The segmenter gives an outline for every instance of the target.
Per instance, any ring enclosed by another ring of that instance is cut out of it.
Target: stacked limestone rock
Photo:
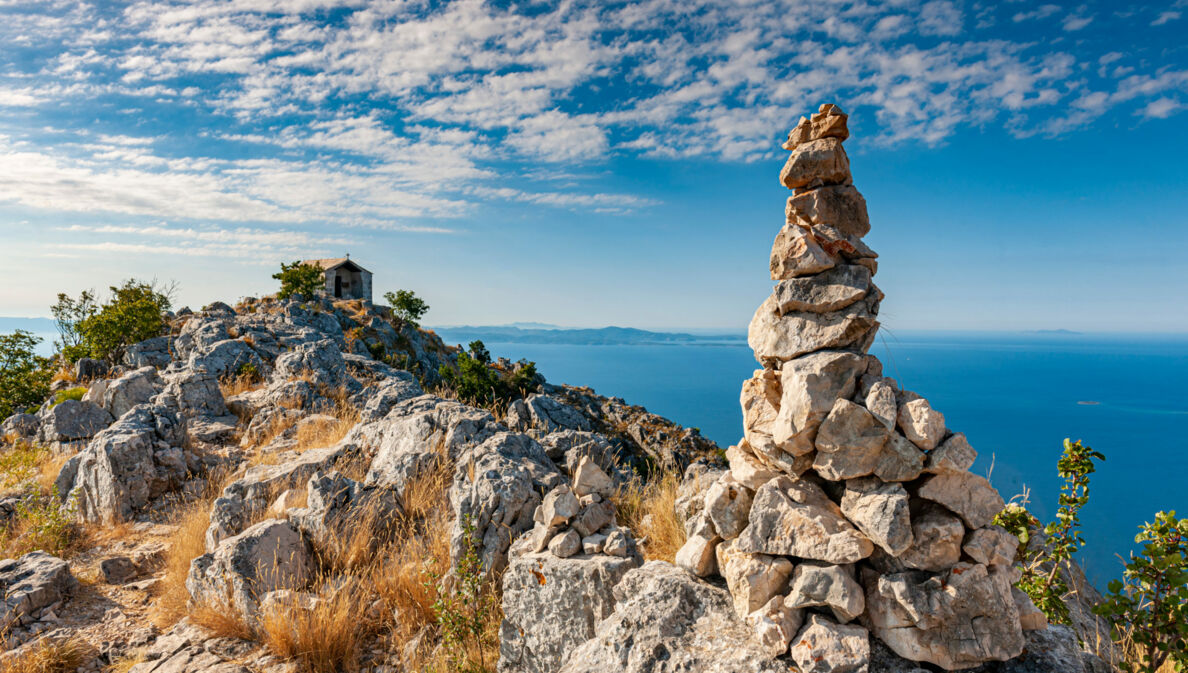
[[[614,504],[608,499],[615,490],[615,482],[593,461],[584,456],[579,463],[573,475],[573,485],[561,484],[548,493],[534,512],[534,527],[528,537],[528,550],[537,554],[546,550],[559,558],[567,558],[579,553],[590,555],[603,553],[611,556],[626,557],[633,550],[634,544],[628,532],[616,526]]]
[[[803,671],[865,671],[872,633],[900,656],[951,670],[1019,656],[1024,644],[1020,615],[1028,626],[1044,626],[1027,597],[1012,588],[1016,539],[990,522],[1004,502],[987,480],[968,471],[976,455],[963,435],[947,430],[943,416],[925,400],[883,375],[881,363],[867,352],[875,337],[881,291],[872,283],[877,255],[860,240],[870,229],[865,200],[853,185],[843,142],[848,137],[847,118],[835,105],[825,105],[810,119],[802,118],[783,146],[792,153],[781,173],[781,182],[795,193],[787,202],[786,223],[775,239],[770,266],[775,291],[757,310],[749,329],[749,342],[762,366],[741,388],[745,438],[727,452],[731,469],[707,487],[701,512],[689,522],[689,537],[676,562],[700,577],[718,573],[726,580],[738,611],[773,657],[789,654]]]

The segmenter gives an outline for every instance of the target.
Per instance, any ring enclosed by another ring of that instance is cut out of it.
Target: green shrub
[[[512,371],[506,372],[491,366],[491,355],[481,340],[470,343],[468,352],[459,353],[457,360],[457,371],[444,364],[439,369],[439,374],[447,387],[452,388],[462,401],[481,406],[502,406],[535,390],[538,385],[538,375],[535,363],[522,359]]]
[[[245,362],[238,367],[236,371],[236,376],[242,380],[254,383],[260,382],[264,378],[254,363],[250,362]]]
[[[0,335],[0,421],[13,414],[39,405],[49,395],[49,387],[53,374],[50,360],[36,354],[36,347],[43,340],[24,330],[17,330],[13,333]]]
[[[1173,511],[1156,513],[1155,522],[1142,525],[1134,541],[1143,546],[1138,556],[1132,552],[1121,579],[1109,582],[1107,599],[1094,610],[1109,620],[1114,628],[1116,638],[1128,637],[1137,650],[1135,660],[1123,662],[1121,666],[1124,670],[1139,673],[1153,673],[1161,668],[1166,661],[1172,661],[1176,671],[1184,671],[1188,664],[1188,519],[1178,519]]]
[[[487,671],[485,652],[491,644],[483,641],[488,637],[486,626],[496,606],[494,594],[485,585],[483,568],[478,546],[474,540],[475,528],[468,514],[463,516],[462,521],[464,552],[459,559],[455,571],[454,591],[442,591],[433,605],[434,614],[441,633],[442,644],[447,650],[453,671]],[[430,582],[437,583],[440,579],[430,575]]]
[[[51,309],[57,322],[59,333],[62,337],[62,354],[72,362],[82,357],[105,359],[114,364],[121,360],[128,346],[162,334],[165,324],[163,313],[170,308],[175,287],[171,285],[160,285],[155,281],[147,282],[129,279],[119,286],[110,286],[110,296],[103,305],[96,306],[94,297],[86,290],[76,300],[64,294],[58,294],[58,302]]]
[[[84,290],[76,300],[63,293],[57,294],[57,301],[51,308],[60,340],[54,345],[71,364],[89,353],[82,325],[100,310],[92,291]]]
[[[412,291],[408,290],[398,290],[394,293],[390,292],[385,293],[384,298],[392,310],[394,315],[402,321],[415,327],[419,326],[419,321],[429,309],[429,305]]]
[[[281,287],[277,296],[281,299],[288,299],[296,294],[310,299],[319,289],[325,288],[325,273],[320,267],[300,261],[295,261],[290,264],[281,263],[281,271],[271,276],[281,282]]]
[[[1061,572],[1067,566],[1073,553],[1085,543],[1080,534],[1079,511],[1089,500],[1089,477],[1095,470],[1094,460],[1104,460],[1103,454],[1083,445],[1080,440],[1073,442],[1066,438],[1064,442],[1064,451],[1057,465],[1058,474],[1066,480],[1061,489],[1056,520],[1043,527],[1045,538],[1043,546],[1038,548],[1031,544],[1030,528],[1039,526],[1039,521],[1020,505],[1010,505],[995,517],[994,523],[1002,526],[1019,538],[1020,542],[1017,559],[1022,576],[1016,586],[1026,593],[1052,623],[1069,623],[1069,610],[1064,601],[1070,590]]]
[[[54,395],[54,400],[51,406],[55,406],[67,400],[81,401],[88,389],[84,386],[82,386],[59,391]]]

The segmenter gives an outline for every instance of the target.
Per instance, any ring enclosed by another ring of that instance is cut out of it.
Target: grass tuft
[[[612,499],[616,505],[619,520],[631,529],[637,538],[642,541],[643,553],[646,560],[674,561],[676,553],[686,541],[684,522],[675,510],[681,478],[674,470],[653,475],[648,483],[636,478],[621,488]]]
[[[0,656],[0,673],[72,673],[82,666],[90,654],[90,648],[81,641],[76,639],[43,637],[24,646],[17,651]]]

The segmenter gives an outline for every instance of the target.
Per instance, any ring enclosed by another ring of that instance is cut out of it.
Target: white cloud
[[[1166,118],[1183,107],[1177,100],[1167,97],[1163,97],[1155,100],[1147,104],[1142,111],[1142,115],[1149,118],[1157,118],[1161,119]]]
[[[1179,19],[1181,18],[1181,12],[1172,10],[1161,12],[1157,18],[1151,22],[1151,26],[1160,26]]]
[[[1017,23],[1034,20],[1038,20],[1050,17],[1059,12],[1062,8],[1058,5],[1052,4],[1044,4],[1030,11],[1016,13],[1011,19]]]

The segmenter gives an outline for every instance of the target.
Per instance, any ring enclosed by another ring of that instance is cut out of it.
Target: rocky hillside
[[[843,149],[848,119],[835,106],[826,106],[791,132],[781,182],[794,191],[771,254],[772,293],[755,314],[749,340],[761,368],[742,385],[743,439],[724,452],[698,434],[628,403],[580,388],[543,384],[525,397],[484,407],[464,403],[436,372],[457,366],[458,350],[378,309],[358,302],[248,300],[174,315],[169,334],[136,345],[117,368],[82,359],[75,374],[85,393],[3,421],[6,462],[24,470],[6,481],[2,612],[3,670],[108,670],[163,673],[267,671],[499,671],[503,673],[720,672],[901,673],[970,669],[990,673],[1109,671],[1107,663],[1082,649],[1101,634],[1093,616],[1077,609],[1074,629],[1051,625],[1014,583],[1016,538],[991,522],[1004,502],[987,480],[968,471],[976,452],[921,395],[902,389],[867,351],[878,329],[877,255],[861,240],[871,226]]]

